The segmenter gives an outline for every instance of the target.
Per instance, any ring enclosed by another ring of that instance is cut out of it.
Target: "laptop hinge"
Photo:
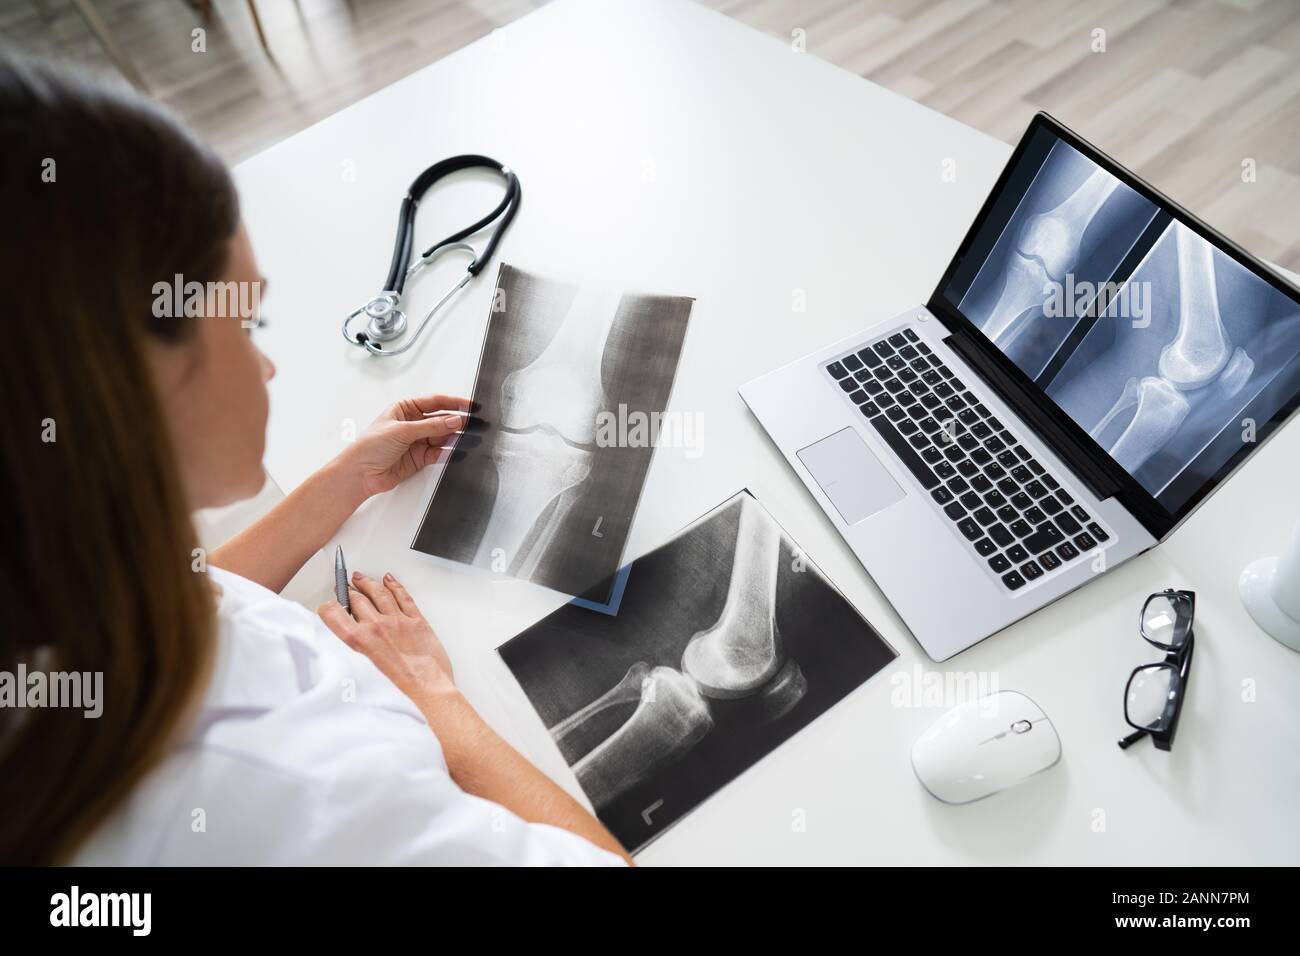
[[[944,342],[970,364],[981,376],[988,385],[996,391],[1055,453],[1059,455],[1099,500],[1111,499],[1120,489],[1120,485],[1073,439],[1065,432],[1024,388],[1001,373],[993,361],[965,336],[955,333],[945,338]]]

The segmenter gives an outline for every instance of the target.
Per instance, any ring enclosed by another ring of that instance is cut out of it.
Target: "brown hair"
[[[96,720],[73,708],[0,709],[0,864],[63,862],[157,761],[185,724],[206,677],[215,635],[214,598],[206,576],[191,569],[196,536],[145,350],[150,340],[178,343],[195,334],[194,319],[155,317],[153,284],[180,275],[203,282],[222,278],[239,215],[236,195],[225,165],[174,121],[141,98],[106,88],[49,64],[0,52],[0,208],[8,238],[0,265],[9,333],[0,355],[0,452],[0,615],[0,669],[103,673],[102,715]]]

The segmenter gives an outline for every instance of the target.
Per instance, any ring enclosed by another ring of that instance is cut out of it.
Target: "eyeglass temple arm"
[[[1148,731],[1144,730],[1136,730],[1125,737],[1118,741],[1118,746],[1122,749],[1126,749],[1147,736]]]

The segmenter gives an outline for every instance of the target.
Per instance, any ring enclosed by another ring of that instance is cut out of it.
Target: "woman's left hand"
[[[356,483],[360,495],[365,498],[388,491],[437,460],[445,446],[452,443],[466,424],[471,403],[468,399],[442,394],[398,401],[384,411],[336,460]]]

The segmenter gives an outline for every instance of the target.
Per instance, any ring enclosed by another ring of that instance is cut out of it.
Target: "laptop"
[[[1300,290],[1042,112],[1034,118],[928,301],[741,386],[740,395],[932,660],[942,661],[1158,544],[1270,437],[1300,406]]]

